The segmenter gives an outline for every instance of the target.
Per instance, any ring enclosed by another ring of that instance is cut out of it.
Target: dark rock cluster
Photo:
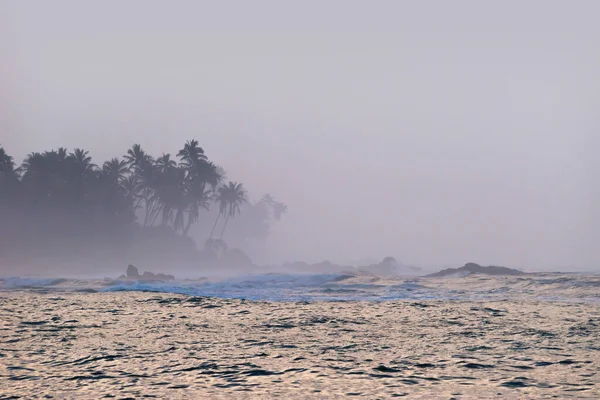
[[[521,275],[525,274],[524,272],[514,269],[498,266],[489,266],[487,267],[481,266],[475,263],[466,263],[463,267],[457,268],[448,268],[432,274],[426,275],[428,277],[451,277],[464,276],[474,274],[478,274],[500,276],[504,276]]]
[[[119,279],[126,280],[135,280],[141,282],[161,282],[170,281],[175,279],[173,275],[158,273],[154,273],[146,271],[142,274],[140,274],[138,268],[131,264],[129,264],[126,271],[126,274],[119,277]]]
[[[400,263],[393,257],[387,256],[379,263],[361,267],[358,268],[360,272],[367,272],[378,276],[387,277],[392,277],[402,275],[416,274],[419,270],[419,268],[407,266]]]

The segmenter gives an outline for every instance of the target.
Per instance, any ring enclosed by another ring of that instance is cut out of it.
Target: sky
[[[403,263],[419,265],[459,265],[469,261],[523,268],[600,268],[600,165],[596,156],[600,143],[600,1],[541,0],[489,2],[473,0],[374,1],[340,0],[270,1],[138,0],[0,0],[0,144],[19,161],[29,152],[59,147],[85,147],[97,161],[121,155],[134,143],[141,143],[149,153],[176,152],[186,140],[196,138],[209,156],[226,169],[230,179],[243,182],[255,199],[268,192],[290,208],[270,239],[268,255],[271,262],[302,260],[348,262],[365,257],[393,256]]]

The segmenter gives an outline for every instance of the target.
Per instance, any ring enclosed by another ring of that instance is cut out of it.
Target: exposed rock
[[[126,271],[126,276],[131,279],[139,277],[139,272],[137,268],[134,265],[130,264],[129,264]]]
[[[456,277],[465,276],[473,274],[477,274],[501,276],[522,275],[526,273],[518,270],[505,267],[493,266],[484,267],[474,263],[468,263],[464,266],[459,268],[448,268],[432,274],[426,275],[426,277]]]
[[[418,268],[406,266],[400,263],[393,257],[388,256],[384,258],[381,262],[363,267],[359,267],[359,271],[363,272],[367,272],[378,276],[387,277],[412,274],[420,270]]]
[[[311,273],[317,274],[328,273],[338,273],[345,274],[349,276],[375,276],[382,277],[389,276],[412,275],[416,275],[420,269],[403,265],[399,263],[392,257],[386,257],[381,262],[362,267],[357,267],[349,265],[339,265],[326,260],[318,263],[310,264],[303,262],[286,263],[276,269],[283,270],[290,272]]]
[[[161,282],[173,280],[175,279],[173,275],[164,274],[160,273],[155,274],[147,271],[140,275],[138,270],[135,266],[130,264],[127,268],[126,275],[121,275],[118,279],[136,280],[142,282]]]
[[[157,281],[161,282],[162,281],[166,281],[175,280],[174,276],[166,274],[159,273],[155,274],[151,272],[149,272],[145,271],[139,279],[142,281],[146,282]]]
[[[373,274],[380,276],[394,276],[398,274],[398,264],[396,260],[392,257],[385,257],[381,262],[360,268],[360,269]]]

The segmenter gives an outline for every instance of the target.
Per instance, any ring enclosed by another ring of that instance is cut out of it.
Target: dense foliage
[[[224,181],[224,171],[210,160],[195,139],[187,142],[174,158],[169,154],[153,157],[145,152],[139,144],[133,145],[122,158],[113,158],[100,165],[94,164],[87,151],[78,148],[69,153],[65,148],[28,154],[20,167],[0,146],[0,256],[18,252],[26,246],[28,255],[48,256],[66,252],[87,252],[91,249],[108,248],[116,251],[126,249],[140,230],[156,227],[185,236],[199,223],[204,225],[201,230],[213,241],[222,239],[230,220],[248,211],[247,225],[264,223],[265,218],[278,219],[286,209],[285,204],[274,201],[268,194],[256,203],[249,203],[246,191],[241,183]],[[268,235],[268,226],[254,227],[258,235]]]

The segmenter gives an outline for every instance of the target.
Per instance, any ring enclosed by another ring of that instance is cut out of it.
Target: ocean
[[[429,279],[421,277],[386,278],[343,274],[262,274],[223,278],[192,279],[153,284],[104,279],[3,277],[0,284],[0,398],[227,398],[304,398],[311,399],[361,397],[370,399],[399,397],[431,399],[494,398],[600,398],[600,276],[556,273],[504,277],[474,276]]]

